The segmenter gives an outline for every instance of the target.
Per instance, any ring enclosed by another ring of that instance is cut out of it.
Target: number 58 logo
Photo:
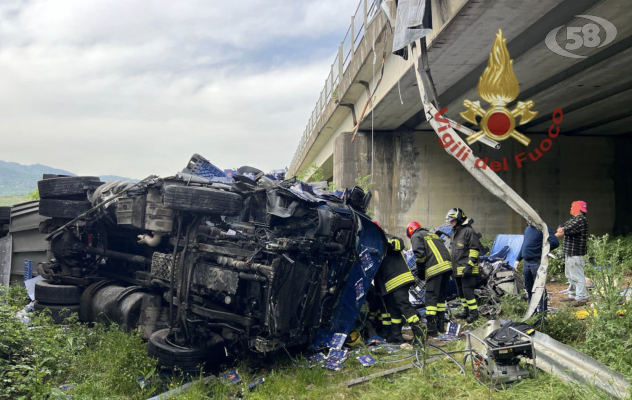
[[[564,26],[557,27],[548,33],[545,40],[545,44],[550,50],[559,55],[570,58],[587,58],[587,56],[575,54],[571,52],[580,49],[581,47],[592,48],[601,48],[612,42],[615,38],[617,33],[616,27],[609,21],[603,18],[589,15],[576,15],[575,17],[587,19],[597,23],[589,22],[580,27],[567,27],[566,38],[567,42],[563,49],[557,41],[557,34]],[[600,34],[602,27],[606,38],[602,41]]]

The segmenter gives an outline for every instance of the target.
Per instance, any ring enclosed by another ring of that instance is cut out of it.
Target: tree
[[[31,192],[28,194],[29,198],[28,200],[31,201],[36,200],[40,200],[39,191],[40,190],[36,189],[35,190]]]
[[[302,172],[296,177],[300,180],[307,182],[319,182],[325,180],[323,172],[322,167],[319,167],[316,163],[312,163]]]

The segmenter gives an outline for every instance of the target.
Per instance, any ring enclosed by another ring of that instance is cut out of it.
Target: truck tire
[[[39,214],[48,217],[54,217],[72,219],[77,217],[91,208],[91,203],[88,201],[66,200],[52,199],[41,199],[39,205]]]
[[[210,188],[202,187],[181,186],[169,185],[164,188],[164,205],[168,208],[176,210],[192,211],[210,214],[224,215],[228,216],[237,215],[241,212],[243,205],[242,197],[238,194]]]
[[[37,299],[34,303],[34,310],[37,311],[50,310],[51,316],[54,323],[58,324],[62,324],[66,318],[75,313],[79,312],[79,304],[70,305],[66,305],[52,304],[40,303]]]
[[[35,287],[35,299],[41,303],[66,305],[67,304],[79,304],[83,292],[83,288],[75,285],[59,284],[51,283],[45,280],[36,282]]]
[[[221,354],[221,346],[216,346],[205,348],[186,348],[176,347],[168,343],[166,339],[169,333],[169,328],[155,331],[150,337],[147,346],[147,352],[149,356],[157,359],[159,364],[165,368],[172,369],[176,367],[180,369],[184,372],[194,372],[200,370],[200,365],[212,359],[216,361],[217,357]]]
[[[87,189],[93,189],[103,184],[98,177],[90,176],[83,176],[81,177],[57,177],[38,181],[38,186],[39,194],[41,199],[70,198],[85,198]]]
[[[0,207],[0,222],[4,223],[8,223],[10,221],[11,207],[9,206],[2,206],[4,207]]]

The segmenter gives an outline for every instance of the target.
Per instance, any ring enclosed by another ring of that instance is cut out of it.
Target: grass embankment
[[[24,305],[24,289],[13,288],[0,305],[0,399],[65,399],[68,394],[74,399],[145,399],[179,385],[185,377],[180,374],[171,375],[161,374],[155,362],[146,355],[144,343],[137,334],[125,334],[116,329],[99,326],[90,328],[71,319],[67,327],[53,325],[47,316],[32,316],[32,328],[20,322],[14,313]],[[454,362],[444,359],[428,364],[423,372],[415,368],[389,377],[379,378],[358,386],[346,388],[340,384],[345,381],[409,363],[412,359],[390,363],[398,356],[373,353],[378,363],[371,367],[363,367],[352,356],[341,371],[330,371],[318,366],[311,369],[300,366],[306,362],[299,356],[294,362],[285,355],[274,360],[253,358],[225,368],[238,370],[243,383],[233,384],[216,380],[206,385],[198,381],[190,390],[175,398],[193,400],[243,397],[247,399],[388,399],[411,398],[435,399],[452,398],[477,399],[600,399],[608,396],[594,388],[566,384],[548,374],[540,373],[538,380],[526,380],[502,392],[496,392],[480,385],[469,373],[463,377]],[[594,281],[593,303],[598,313],[581,321],[574,316],[575,309],[563,308],[548,318],[542,330],[555,338],[579,349],[632,378],[632,311],[621,314],[621,310],[632,310],[629,303],[621,305],[621,283],[629,280],[632,257],[632,241],[629,237],[621,241],[609,238],[591,238],[590,256],[594,257],[596,265],[605,265],[611,268],[587,267],[587,275]],[[526,310],[526,301],[514,296],[503,303],[503,317],[517,319]],[[267,381],[251,392],[246,389],[247,384],[262,376]],[[451,342],[447,350],[463,348],[463,342]],[[74,385],[70,390],[60,390],[59,385]],[[400,359],[408,354],[402,351]]]

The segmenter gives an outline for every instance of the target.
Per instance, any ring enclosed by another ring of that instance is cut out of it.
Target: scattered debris
[[[252,391],[254,389],[261,384],[265,382],[265,378],[259,378],[248,385],[248,390]]]
[[[231,370],[223,375],[221,379],[223,380],[221,381],[227,381],[231,383],[236,384],[241,382],[241,378],[239,376],[237,371],[235,370]]]
[[[363,377],[344,382],[341,384],[344,386],[349,387],[364,383],[376,378],[384,377],[392,375],[401,372],[409,370],[413,368],[413,364],[406,365],[390,369],[373,374]]]
[[[355,358],[360,362],[360,363],[362,366],[367,367],[375,364],[375,360],[369,355],[362,355]]]
[[[200,381],[196,380],[183,385],[177,388],[168,391],[156,396],[152,397],[146,400],[167,400],[172,398],[186,391],[194,385]],[[217,378],[214,376],[209,376],[201,379],[202,383],[205,385]]]

